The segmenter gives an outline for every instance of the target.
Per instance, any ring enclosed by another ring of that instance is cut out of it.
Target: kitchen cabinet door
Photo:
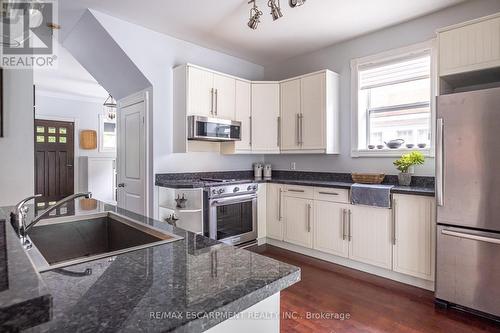
[[[382,267],[388,269],[392,269],[391,215],[391,209],[357,206],[350,205],[350,212],[348,233],[350,237],[349,248],[349,258],[372,265]]]
[[[214,113],[215,117],[225,119],[234,120],[235,114],[236,84],[236,80],[232,78],[222,75],[214,74],[214,87],[215,91],[214,100]]]
[[[283,186],[279,184],[275,184],[269,183],[267,186],[267,219],[267,237],[282,241],[283,241],[283,194]]]
[[[272,153],[279,153],[278,136],[279,112],[280,112],[279,85],[278,83],[254,83],[252,86],[252,147],[253,152]]]
[[[188,73],[188,106],[187,115],[197,115],[210,117],[214,116],[214,74],[211,72],[189,66],[187,67]]]
[[[293,197],[284,196],[284,218],[285,222],[284,235],[284,240],[287,242],[309,248],[312,248],[312,228],[314,216],[313,205],[313,200],[304,199]]]
[[[488,17],[463,23],[449,28],[444,29],[438,33],[439,47],[439,70],[440,76],[445,76],[454,74],[481,70],[500,66],[500,14],[496,14]]]
[[[393,199],[395,238],[393,248],[394,259],[393,264],[393,269],[398,272],[429,280],[434,280],[435,234],[435,203],[433,197],[429,197],[406,195],[394,195]]]
[[[348,210],[348,205],[341,204],[323,201],[314,201],[314,213],[313,236],[313,248],[320,251],[343,257],[348,257],[349,243],[347,237],[347,228],[346,221]]]
[[[315,75],[307,76],[301,79],[301,124],[300,128],[301,132],[302,150],[324,150],[326,147],[326,127],[325,123],[326,105],[326,73],[321,73]]]
[[[242,150],[248,151],[251,150],[251,84],[248,82],[237,80],[235,86],[235,93],[236,97],[235,106],[235,120],[241,122],[241,141],[235,141],[235,150],[239,151]]]
[[[300,150],[299,125],[301,113],[300,107],[301,99],[300,79],[297,80],[287,81],[280,84],[281,96],[281,133],[280,147],[282,151],[291,150]]]

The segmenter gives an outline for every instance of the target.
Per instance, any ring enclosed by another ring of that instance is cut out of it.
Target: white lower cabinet
[[[267,237],[278,240],[283,241],[283,220],[282,216],[283,210],[283,186],[279,184],[267,184],[267,208],[266,212],[267,230]]]
[[[394,194],[393,199],[395,238],[393,248],[394,257],[393,264],[394,271],[428,280],[434,280],[435,234],[435,202],[433,197],[429,197],[406,195],[400,195]]]
[[[315,216],[313,227],[313,248],[320,251],[347,258],[349,254],[349,244],[347,236],[346,215],[349,207],[348,205],[324,201],[314,201],[314,218]]]
[[[284,220],[286,221],[284,229],[284,241],[294,244],[310,248],[312,248],[312,225],[314,217],[313,214],[313,200],[294,197],[284,196]]]
[[[355,206],[351,205],[348,218],[349,258],[361,262],[388,269],[392,269],[392,253],[391,230],[391,215],[392,211],[389,209],[359,206]]]

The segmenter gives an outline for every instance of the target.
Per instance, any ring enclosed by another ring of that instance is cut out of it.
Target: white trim
[[[151,165],[152,165],[150,147],[151,149],[150,134],[150,117],[152,110],[152,106],[150,102],[151,87],[128,96],[117,101],[117,113],[119,113],[122,108],[143,102],[145,106],[144,111],[144,142],[145,146],[144,153],[144,185],[144,215],[150,217],[154,214],[153,208],[149,201],[154,197],[153,192],[152,182],[150,182],[152,173],[150,169]],[[118,182],[120,181],[119,175],[120,169],[120,158],[118,142],[120,133],[119,125],[119,121],[117,121],[117,154],[116,154]]]
[[[329,262],[379,276],[385,278],[403,283],[421,288],[432,291],[434,291],[434,281],[419,278],[400,273],[390,270],[355,261],[348,258],[345,258],[333,255],[316,250],[281,241],[266,237],[265,243],[284,249]],[[263,241],[259,241],[259,246],[261,243]]]
[[[79,159],[80,155],[79,144],[79,118],[68,117],[64,117],[53,115],[44,115],[35,113],[35,119],[38,120],[59,121],[66,122],[72,122],[74,125],[74,158],[73,164],[74,178],[74,189],[75,193],[79,191]]]
[[[109,120],[106,115],[100,114],[98,116],[98,142],[99,140],[98,151],[101,153],[111,153],[116,155],[116,147],[117,143],[116,142],[115,149],[109,148],[105,148],[103,147],[103,143],[104,123],[106,122],[110,123],[114,123],[116,127],[117,125],[116,119],[112,120]],[[115,134],[117,133],[117,129],[115,126]]]
[[[440,33],[459,28],[478,23],[499,17],[500,17],[500,12],[486,16],[463,22],[449,26],[437,29],[435,33]]]
[[[351,85],[350,89],[351,111],[351,157],[396,157],[407,151],[406,149],[394,150],[384,150],[380,151],[374,150],[362,150],[358,149],[358,129],[358,95],[359,75],[358,68],[361,66],[374,66],[378,64],[385,63],[423,53],[429,51],[431,58],[431,122],[430,126],[431,136],[431,145],[428,149],[424,150],[424,155],[430,157],[434,157],[434,145],[435,115],[436,111],[435,96],[437,96],[437,49],[436,38],[427,41],[386,51],[376,54],[351,60]]]

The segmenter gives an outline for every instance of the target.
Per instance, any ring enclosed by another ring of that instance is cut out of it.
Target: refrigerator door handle
[[[438,118],[436,128],[436,197],[438,206],[444,206],[444,183],[443,185],[444,180],[443,167],[444,169],[443,161],[444,161],[443,157],[444,149],[443,144],[444,136],[443,138],[444,132],[444,122],[442,118]]]
[[[450,236],[462,238],[479,241],[500,245],[500,238],[495,238],[484,236],[477,234],[471,234],[471,233],[452,231],[454,230],[443,229],[441,232],[442,234]]]

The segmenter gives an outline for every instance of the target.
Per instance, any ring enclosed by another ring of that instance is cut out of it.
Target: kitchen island
[[[27,293],[26,286],[21,283],[8,283],[0,293],[0,329],[14,330],[18,328],[28,329],[34,332],[102,331],[153,332],[204,332],[254,331],[279,332],[279,292],[300,280],[300,269],[248,251],[214,241],[207,238],[131,212],[98,202],[92,210],[76,201],[57,213],[66,216],[85,216],[110,211],[117,214],[182,237],[182,239],[169,243],[39,273],[34,268],[23,251],[8,220],[9,207],[0,210],[0,220],[4,219],[4,237],[7,246],[0,251],[5,251],[7,280],[14,282],[21,277],[11,275],[12,267],[22,266],[23,277],[33,280]],[[44,301],[27,326],[26,319],[31,308],[22,308],[32,299]],[[17,302],[7,302],[6,294],[20,296]]]

